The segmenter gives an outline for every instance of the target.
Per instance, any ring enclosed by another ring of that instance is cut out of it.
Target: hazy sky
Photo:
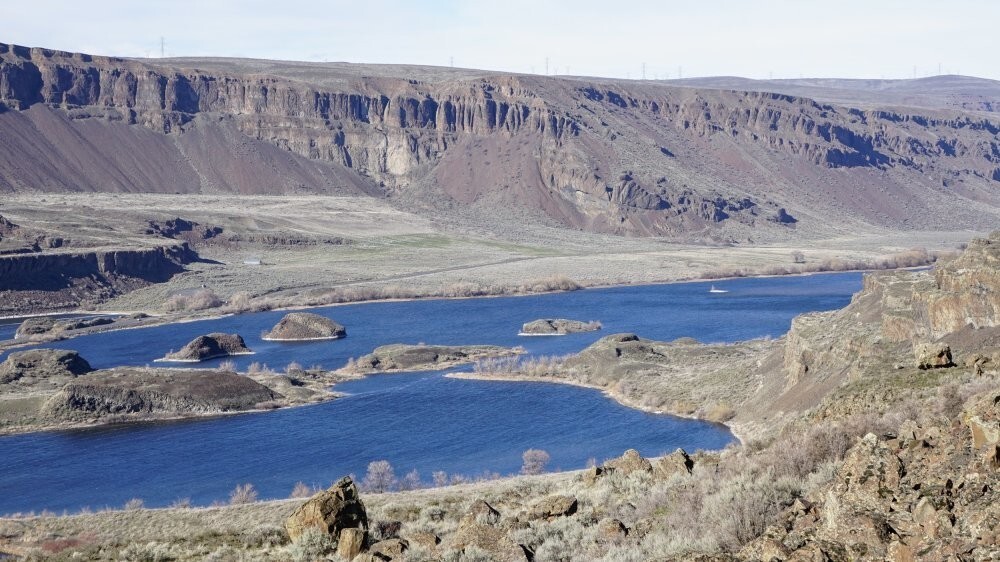
[[[957,73],[1000,79],[1000,0],[783,0],[595,1],[497,0],[478,2],[454,0],[409,1],[199,0],[37,0],[7,3],[0,16],[0,42],[121,56],[160,56],[160,36],[165,37],[167,56],[211,55],[300,60],[450,65],[500,70],[544,73],[548,56],[550,73],[640,78],[645,61],[647,78],[676,78],[680,66],[684,76],[737,75],[756,78],[809,77],[902,78],[939,73]]]

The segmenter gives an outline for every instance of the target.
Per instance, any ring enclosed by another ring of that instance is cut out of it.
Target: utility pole
[[[642,79],[645,80],[646,80],[646,64],[644,61],[642,64]]]
[[[162,35],[160,39],[161,54],[161,58],[165,58],[165,39]]]
[[[682,67],[680,66],[678,66],[678,74],[677,72],[678,79],[682,79],[683,78],[682,73]]]
[[[454,58],[452,55],[450,58],[450,66],[453,67],[454,67]]]
[[[942,65],[939,61],[938,68],[938,75],[941,76],[942,74]]]
[[[548,75],[549,73],[549,59],[547,56],[545,59],[545,75]]]

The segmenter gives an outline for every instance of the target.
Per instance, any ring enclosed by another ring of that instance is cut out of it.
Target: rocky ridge
[[[137,288],[167,280],[184,270],[184,266],[198,257],[185,243],[177,245],[163,246],[143,249],[71,250],[52,252],[26,253],[0,256],[0,312],[7,314],[76,308],[83,303],[100,301]]]

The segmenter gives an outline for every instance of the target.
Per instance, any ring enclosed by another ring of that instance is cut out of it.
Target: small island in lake
[[[0,435],[116,423],[211,416],[229,413],[297,406],[334,399],[339,395],[329,389],[331,385],[352,377],[318,369],[289,368],[282,374],[262,366],[240,374],[227,367],[195,369],[156,367],[117,367],[112,369],[96,370],[74,350],[37,349],[12,353],[0,365]]]
[[[481,359],[510,356],[524,353],[523,349],[489,345],[443,346],[422,345],[393,344],[378,347],[371,353],[363,356],[340,370],[348,373],[359,374],[442,369],[477,361]]]
[[[548,336],[565,335],[573,333],[594,331],[602,329],[602,324],[597,321],[593,321],[585,322],[576,320],[560,319],[539,319],[523,324],[519,335],[525,336],[533,336],[544,335]]]
[[[243,338],[237,334],[213,333],[197,337],[178,351],[169,353],[156,361],[173,362],[198,362],[221,357],[252,354],[253,351],[247,348]]]
[[[329,318],[314,313],[294,312],[285,315],[270,331],[263,335],[262,339],[269,341],[304,341],[338,339],[347,336],[345,327]]]

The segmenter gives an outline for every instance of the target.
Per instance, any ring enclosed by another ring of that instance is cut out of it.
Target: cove
[[[428,483],[434,470],[474,477],[485,472],[510,474],[518,471],[524,449],[541,448],[551,453],[550,469],[578,469],[594,458],[599,462],[633,448],[650,457],[682,447],[688,450],[722,448],[734,439],[724,426],[631,410],[614,402],[597,391],[556,384],[457,380],[435,372],[376,375],[336,386],[348,396],[328,403],[295,409],[177,422],[140,424],[0,437],[0,513],[118,507],[132,498],[142,498],[148,506],[163,506],[185,497],[198,506],[225,499],[237,484],[252,482],[264,499],[286,497],[297,481],[324,487],[346,473],[362,477],[369,461],[386,459],[400,476],[415,468]],[[78,350],[95,368],[146,364],[202,334],[215,331],[240,333],[257,354],[232,358],[242,370],[255,360],[281,370],[290,362],[336,368],[382,344],[399,343],[523,345],[532,355],[559,355],[576,352],[605,335],[626,331],[662,341],[691,336],[705,342],[726,342],[784,334],[797,313],[843,307],[860,287],[861,273],[845,273],[792,277],[739,279],[712,283],[729,293],[709,294],[707,282],[597,289],[537,296],[369,303],[313,309],[346,325],[349,335],[343,340],[294,343],[266,342],[259,337],[285,314],[270,312],[91,335],[44,346]],[[521,324],[544,316],[602,321],[602,331],[558,337],[530,338],[516,336]]]

